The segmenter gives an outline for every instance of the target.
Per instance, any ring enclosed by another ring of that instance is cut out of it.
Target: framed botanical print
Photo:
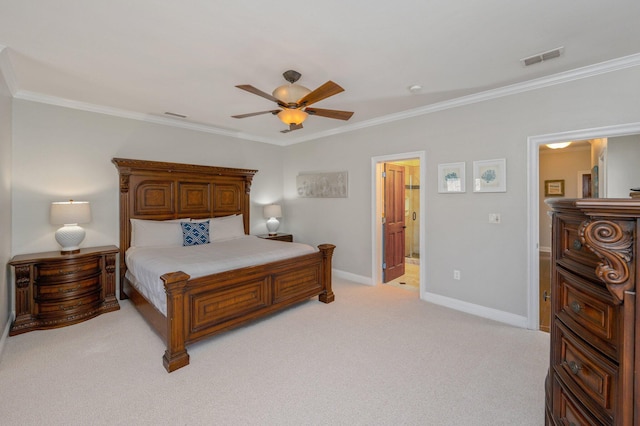
[[[506,192],[506,159],[495,159],[491,160],[473,161],[473,192]]]
[[[438,193],[465,193],[465,172],[466,162],[459,162],[457,163],[447,163],[438,165]]]

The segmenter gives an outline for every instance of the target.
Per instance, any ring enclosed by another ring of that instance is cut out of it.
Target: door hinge
[[[382,172],[382,178],[386,178],[386,172]]]
[[[382,265],[382,269],[385,270],[387,268],[386,263],[383,263]]]

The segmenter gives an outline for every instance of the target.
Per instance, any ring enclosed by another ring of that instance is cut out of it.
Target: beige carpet
[[[163,344],[126,300],[121,303],[122,309],[76,325],[54,330],[32,332],[8,338],[0,367],[0,425],[411,425],[543,425],[544,383],[549,354],[548,334],[515,328],[420,301],[417,294],[388,286],[370,287],[335,279],[336,302],[328,305],[312,300],[274,316],[190,347],[191,365],[168,375],[162,367]]]

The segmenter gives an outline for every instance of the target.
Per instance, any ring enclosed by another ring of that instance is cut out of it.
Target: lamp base
[[[75,225],[65,225],[56,231],[55,236],[57,242],[62,247],[61,254],[71,254],[78,253],[80,250],[79,244],[85,239],[85,231],[82,227]]]
[[[267,220],[266,225],[269,232],[269,235],[272,236],[277,235],[277,230],[279,227],[279,220],[274,217],[272,217]]]

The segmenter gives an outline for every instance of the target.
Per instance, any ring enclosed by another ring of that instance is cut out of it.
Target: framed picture
[[[299,198],[348,198],[348,171],[341,171],[339,172],[318,173],[310,172],[300,172],[296,178],[297,192]]]
[[[545,191],[545,196],[564,196],[565,192],[564,185],[565,187],[565,180],[545,180],[544,185]]]
[[[473,161],[473,192],[506,192],[506,159],[495,159],[491,160]]]
[[[466,162],[459,162],[457,163],[447,163],[438,165],[438,193],[465,193],[465,170]]]

